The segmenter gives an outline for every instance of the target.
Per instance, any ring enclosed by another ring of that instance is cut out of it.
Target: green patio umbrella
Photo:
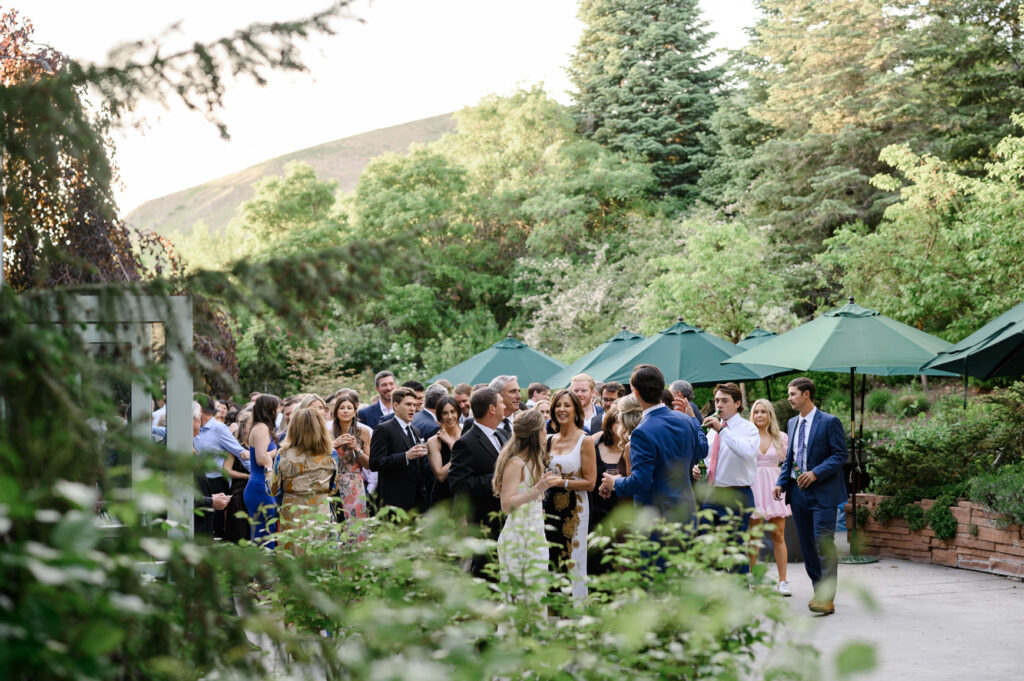
[[[737,343],[736,345],[744,350],[753,348],[777,336],[778,335],[774,332],[755,327],[753,331]]]
[[[645,336],[628,331],[624,325],[620,332],[568,366],[554,374],[545,381],[547,385],[557,388],[568,386],[573,376],[583,373],[591,373],[591,369],[603,361],[607,360],[632,347],[644,340]]]
[[[777,333],[756,327],[753,331],[735,345],[742,350],[747,350],[756,347],[773,338],[777,337]],[[792,372],[793,370],[780,367],[774,367],[766,365],[745,365],[751,368],[756,372],[761,374],[764,379],[769,402],[772,401],[771,387],[769,379],[774,376]]]
[[[996,377],[1024,375],[1024,302],[1000,315],[984,326],[958,343],[940,352],[937,357],[923,365],[922,369],[938,369],[956,372],[964,376],[966,407],[966,384],[968,375],[985,380]]]
[[[739,352],[736,346],[701,329],[687,324],[680,318],[676,324],[591,367],[589,373],[597,380],[607,382],[613,380],[627,385],[633,369],[637,364],[652,364],[660,368],[668,382],[683,378],[694,385],[704,385],[727,381],[749,381],[761,379],[760,374],[745,366],[723,366],[721,361]]]
[[[484,351],[430,379],[430,384],[444,378],[454,383],[466,382],[472,385],[478,383],[488,383],[494,378],[500,375],[516,375],[521,386],[525,386],[532,382],[541,382],[558,370],[565,367],[563,363],[531,348],[509,334],[506,338]]]
[[[724,363],[770,363],[794,367],[795,369],[837,372],[850,371],[851,422],[850,437],[855,476],[859,476],[860,457],[854,450],[856,426],[854,373],[882,375],[921,374],[919,367],[940,352],[949,348],[951,343],[882,315],[876,311],[856,305],[851,296],[849,303],[793,330],[727,359]],[[853,495],[854,518],[856,513],[856,480]],[[851,532],[855,536],[856,521]]]

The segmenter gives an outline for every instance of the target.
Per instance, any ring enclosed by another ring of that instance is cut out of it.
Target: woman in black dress
[[[441,427],[438,432],[427,440],[428,460],[435,479],[430,495],[429,505],[432,507],[441,501],[451,499],[453,495],[447,481],[450,465],[452,447],[462,434],[462,428],[459,423],[460,410],[457,401],[451,397],[443,397],[437,404],[435,410],[436,417]]]

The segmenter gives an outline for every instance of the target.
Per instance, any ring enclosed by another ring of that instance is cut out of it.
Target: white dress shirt
[[[757,426],[742,417],[737,413],[725,422],[724,426],[717,434],[712,428],[708,433],[708,451],[712,453],[715,440],[721,439],[715,473],[714,487],[740,487],[753,486],[757,472],[757,456],[760,446],[760,435]]]
[[[474,425],[484,432],[489,442],[493,444],[498,452],[500,452],[503,446],[498,437],[495,429],[492,429],[482,424],[478,421],[474,421]]]

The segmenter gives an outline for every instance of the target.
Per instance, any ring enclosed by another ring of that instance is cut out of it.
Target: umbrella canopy
[[[776,333],[756,327],[753,331],[736,344],[740,351],[750,349],[764,343],[773,338],[777,337]],[[746,367],[755,373],[761,378],[767,379],[780,375],[788,373],[792,373],[795,369],[777,366],[758,364],[745,364]]]
[[[685,379],[696,385],[712,384],[724,381],[747,381],[762,378],[756,372],[745,366],[731,366],[721,365],[721,361],[739,352],[736,346],[699,328],[688,325],[681,318],[676,324],[612,357],[592,366],[589,372],[597,380],[607,382],[613,380],[627,385],[633,369],[638,364],[652,364],[660,368],[669,382],[679,379]]]
[[[753,331],[737,343],[738,347],[745,350],[755,347],[778,335],[774,332],[769,331],[756,327]]]
[[[431,384],[443,378],[455,383],[465,382],[471,384],[488,382],[500,375],[515,375],[522,386],[541,381],[560,369],[566,367],[563,363],[533,349],[510,335],[486,350],[430,379]]]
[[[1024,302],[999,316],[965,339],[941,352],[921,368],[942,369],[976,377],[985,380],[996,377],[1024,375]]]
[[[851,299],[849,303],[793,330],[765,341],[757,346],[726,359],[724,363],[767,364],[793,367],[794,369],[844,372],[854,369],[859,373],[877,375],[919,374],[921,365],[952,345],[946,341],[882,315],[876,311],[856,305]]]
[[[591,373],[591,369],[596,365],[611,358],[645,340],[645,336],[628,331],[624,325],[620,332],[565,368],[554,374],[544,382],[548,385],[556,388],[568,386],[573,376],[583,373]]]

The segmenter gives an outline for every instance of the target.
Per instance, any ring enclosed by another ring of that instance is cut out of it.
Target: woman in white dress
[[[551,489],[545,501],[545,513],[549,516],[548,541],[552,544],[551,559],[555,568],[569,573],[574,601],[581,605],[587,596],[587,538],[589,523],[589,491],[595,488],[597,475],[596,456],[593,439],[583,430],[583,408],[578,398],[570,390],[560,390],[551,401],[551,423],[555,434],[548,438],[547,449],[551,456],[550,468],[561,475],[564,483]]]
[[[545,420],[539,412],[529,410],[516,419],[514,435],[504,446],[497,460],[492,484],[495,495],[500,498],[502,511],[508,515],[497,541],[501,582],[509,600],[515,603],[524,597],[539,602],[548,587],[548,548],[544,529],[543,496],[551,486],[563,484],[559,475],[547,470],[547,457],[544,451],[544,432]]]

